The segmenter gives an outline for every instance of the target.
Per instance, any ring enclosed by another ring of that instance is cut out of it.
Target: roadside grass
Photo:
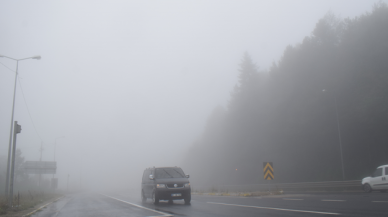
[[[60,194],[56,193],[40,191],[25,191],[27,192],[17,193],[13,198],[13,207],[9,207],[9,205],[4,195],[0,195],[0,215],[2,215],[6,214],[10,212],[16,212],[25,210],[30,208],[34,208],[37,205],[41,203],[60,196]]]

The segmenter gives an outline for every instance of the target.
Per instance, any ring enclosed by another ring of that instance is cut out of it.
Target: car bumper
[[[157,197],[161,200],[177,200],[186,198],[189,195],[191,195],[191,191],[190,187],[189,189],[185,188],[187,189],[182,188],[184,189],[157,189],[157,193],[156,191]],[[172,196],[175,194],[179,194],[182,196]]]

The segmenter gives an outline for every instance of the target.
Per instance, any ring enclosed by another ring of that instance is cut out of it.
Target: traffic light
[[[15,128],[15,134],[20,133],[21,133],[21,125],[18,125],[16,121],[15,125],[16,123]]]

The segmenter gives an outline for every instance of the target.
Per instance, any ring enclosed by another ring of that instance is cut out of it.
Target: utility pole
[[[40,152],[40,160],[38,161],[42,161],[42,153],[43,149],[42,145],[43,147],[43,142],[41,142],[41,146],[39,150]]]
[[[67,182],[67,191],[68,193],[69,180],[69,175],[68,173]]]
[[[14,122],[13,138],[13,142],[12,157],[11,169],[10,184],[9,204],[9,205],[12,209],[13,203],[13,194],[14,178],[15,162],[16,144],[16,134],[20,133],[21,131],[21,126],[17,124],[17,121]]]
[[[43,147],[43,142],[41,142],[41,146],[39,152],[40,150],[40,160],[38,161],[42,161],[42,153],[43,149],[42,145]],[[38,185],[40,188],[41,184],[41,174],[39,171],[39,176]]]
[[[80,191],[82,188],[82,175],[83,169],[82,171],[83,167],[83,161],[81,158],[80,165]]]
[[[344,182],[345,180],[345,176],[344,165],[343,158],[342,141],[341,136],[340,125],[338,113],[337,102],[336,97],[334,98],[335,102],[335,107],[336,113],[337,125],[339,141],[340,149],[341,158],[342,172],[342,176]]]
[[[80,171],[80,191],[82,188],[82,168]]]
[[[333,93],[334,101],[336,116],[337,126],[338,138],[340,149],[341,162],[342,174],[342,178],[344,182],[345,180],[344,161],[343,158],[343,150],[342,145],[341,132],[339,118],[337,102],[337,99],[335,93]],[[323,89],[322,92],[324,92],[327,90]]]
[[[64,136],[60,136],[62,137],[58,137],[55,139],[54,148],[54,162],[56,162],[56,147],[57,139],[64,138],[66,137]],[[54,173],[52,178],[54,178],[55,177],[55,173]]]

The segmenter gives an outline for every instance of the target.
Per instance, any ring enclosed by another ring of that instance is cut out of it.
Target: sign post
[[[57,190],[58,183],[58,179],[56,178],[51,178],[51,187],[53,190],[54,192],[55,190],[56,188]]]

